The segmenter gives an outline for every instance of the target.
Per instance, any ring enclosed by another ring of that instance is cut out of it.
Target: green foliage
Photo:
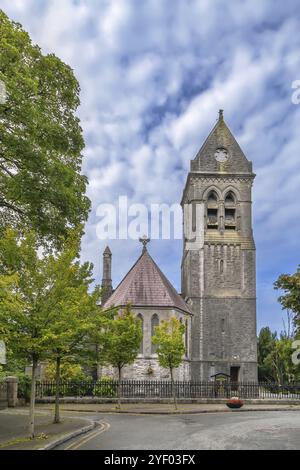
[[[10,307],[9,312],[5,303],[0,303],[0,322],[3,330],[2,335],[15,356],[29,361],[47,359],[54,361],[74,361],[74,357],[79,357],[90,348],[96,335],[99,342],[104,333],[106,323],[113,317],[110,311],[103,312],[98,305],[101,293],[97,286],[90,294],[89,289],[92,282],[92,265],[88,263],[81,265],[77,259],[79,247],[80,230],[71,233],[63,245],[60,253],[46,252],[43,257],[38,254],[38,238],[33,232],[29,232],[25,238],[19,240],[15,232],[8,230],[0,241],[0,259],[7,272],[15,272],[15,278],[13,287],[9,281],[2,291],[2,296],[9,299]],[[0,275],[0,279],[6,280],[7,275]],[[87,380],[82,375],[78,380]],[[62,374],[64,374],[64,364],[62,364]],[[52,379],[55,373],[52,366]]]
[[[30,382],[31,382],[30,378],[24,371],[27,364],[26,360],[19,358],[14,357],[12,352],[8,347],[7,352],[7,364],[0,366],[0,381],[9,376],[13,376],[18,378],[18,398],[24,398],[28,402],[30,395]]]
[[[273,380],[278,383],[281,384],[293,382],[300,381],[300,366],[293,364],[292,359],[292,355],[294,351],[292,344],[293,340],[282,336],[276,340],[273,348],[269,354],[266,358],[264,362],[269,369],[271,373]]]
[[[102,378],[97,381],[94,387],[94,395],[99,397],[112,398],[116,396],[116,388],[114,385],[115,383],[112,378],[104,376]]]
[[[93,280],[91,276],[92,270],[92,265],[88,263],[81,265],[76,259],[78,255],[80,230],[72,233],[65,242],[61,253],[45,253],[43,257],[38,252],[39,247],[38,238],[33,232],[29,232],[23,239],[19,240],[17,234],[9,229],[0,241],[0,265],[5,267],[7,274],[0,274],[0,287],[2,280],[1,296],[8,301],[0,303],[0,322],[6,342],[15,355],[30,360],[34,357],[39,359],[59,356],[64,357],[69,355],[91,329],[98,325],[98,320],[100,291],[98,287],[89,295],[89,287]],[[7,303],[11,304],[8,309]]]
[[[132,364],[136,358],[138,354],[142,337],[141,321],[133,315],[128,307],[111,321],[107,329],[106,336],[106,347],[104,359],[105,362],[115,367],[120,371],[126,365]]]
[[[264,327],[260,332],[258,340],[258,366],[259,380],[262,381],[274,382],[281,384],[300,381],[300,365],[293,364],[292,357],[294,351],[292,344],[295,338],[291,338],[282,332],[278,339],[276,332],[272,333],[268,327]]]
[[[40,383],[39,392],[41,396],[46,397],[56,396],[58,390],[60,397],[69,396],[67,397],[91,396],[93,389],[93,382],[89,376],[83,381],[79,380],[67,381],[60,381],[57,388],[56,381],[41,381]]]
[[[171,377],[172,375],[172,370],[181,364],[184,356],[185,350],[184,340],[183,337],[185,329],[184,325],[175,317],[173,317],[168,321],[162,321],[160,325],[155,330],[155,334],[152,339],[153,344],[157,344],[157,351],[159,363],[162,367],[167,368],[171,371]]]
[[[30,390],[31,380],[30,376],[24,373],[19,373],[18,375],[17,373],[18,381],[18,398],[23,398],[27,402],[29,402],[30,396]]]
[[[295,325],[297,329],[298,334],[300,335],[300,265],[294,275],[282,274],[274,284],[275,289],[281,289],[284,293],[278,299],[281,304],[283,309],[291,310],[295,315],[294,319]]]
[[[267,381],[272,379],[272,372],[268,363],[265,362],[267,357],[273,350],[275,346],[276,341],[277,333],[272,333],[269,327],[265,327],[260,330],[258,341],[258,377],[260,381]]]
[[[287,316],[288,328],[277,337],[276,332],[272,333],[268,327],[262,329],[259,335],[258,342],[258,363],[259,379],[276,382],[280,384],[300,381],[300,365],[293,364],[292,357],[295,350],[292,346],[293,341],[299,338],[300,330],[300,266],[294,275],[282,274],[274,284],[275,289],[284,291],[278,299],[283,309],[287,310]]]
[[[62,380],[59,384],[59,392],[61,397],[65,396],[72,397],[72,396],[77,397],[81,396],[82,397],[88,396],[103,397],[111,398],[116,396],[117,392],[117,387],[115,381],[109,377],[103,377],[96,382],[92,381],[91,377],[87,377],[85,376],[84,380]],[[48,397],[55,396],[56,392],[56,387],[54,381],[41,382],[40,386],[41,392],[44,397]]]
[[[91,377],[86,374],[80,364],[75,364],[64,362],[66,363],[62,363],[60,371],[60,377],[61,381],[82,381],[91,380]],[[55,380],[56,372],[56,365],[53,361],[47,365],[45,372],[45,380],[51,381]]]
[[[24,372],[24,366],[22,372],[18,369],[9,369],[5,366],[0,366],[0,383],[4,382],[5,378],[9,376],[13,376],[18,378],[18,398],[23,398],[28,402],[30,395],[30,385],[31,381],[30,377],[26,374]]]
[[[6,350],[6,364],[1,366],[0,367],[0,375],[9,376],[19,376],[19,374],[23,374],[24,372],[25,366],[29,364],[25,360],[18,358],[14,357],[13,353],[12,352],[8,347]]]
[[[7,92],[7,101],[0,105],[0,206],[2,222],[0,229],[9,225],[23,232],[24,228],[34,229],[42,239],[58,242],[67,234],[68,230],[84,222],[87,218],[90,202],[85,195],[87,178],[80,174],[82,159],[81,153],[84,146],[82,131],[76,111],[80,103],[79,96],[80,88],[71,68],[65,64],[53,54],[44,56],[38,46],[33,45],[29,36],[19,24],[12,22],[0,9],[0,79],[5,85]]]
[[[47,313],[43,308],[40,298],[41,286],[46,283],[45,274],[43,269],[44,261],[39,259],[37,255],[38,245],[36,237],[33,233],[29,233],[26,238],[19,241],[15,232],[7,230],[4,236],[0,241],[0,263],[2,270],[6,270],[7,274],[0,275],[1,296],[4,301],[0,303],[0,323],[2,326],[2,333],[9,348],[14,352],[16,356],[28,358],[30,361],[34,354],[38,357],[42,356],[45,346],[45,339],[43,334],[45,330],[47,322]],[[7,309],[8,302],[11,306]]]
[[[107,363],[107,359],[106,358],[110,343],[110,333],[111,325],[117,315],[117,308],[111,308],[107,310],[101,310],[98,306],[93,319],[95,323],[94,327],[89,330],[85,338],[85,342],[82,348],[77,350],[77,355],[81,362],[87,367],[96,370],[99,365],[103,365]]]

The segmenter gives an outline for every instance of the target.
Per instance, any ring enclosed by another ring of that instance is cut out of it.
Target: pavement
[[[57,424],[53,424],[53,414],[46,410],[37,410],[35,418],[36,428],[36,438],[32,440],[28,439],[27,427],[28,423],[28,409],[24,408],[14,408],[16,409],[0,410],[0,450],[35,450],[48,445],[53,441],[75,432],[91,424],[91,421],[81,415],[77,417],[69,416],[63,413],[61,423]]]
[[[121,405],[121,413],[138,414],[191,414],[219,412],[232,412],[224,403],[220,404],[178,404],[178,410],[176,411],[173,404],[140,403],[136,404],[132,403],[127,403]],[[88,413],[117,413],[116,404],[107,403],[105,404],[79,404],[61,404],[60,409],[65,412]],[[296,410],[300,411],[300,404],[296,405],[292,404],[245,404],[244,407],[239,410],[239,412],[256,411],[273,411],[282,410],[280,411]],[[53,410],[53,405],[46,404],[44,405],[39,405],[38,409],[43,410]]]

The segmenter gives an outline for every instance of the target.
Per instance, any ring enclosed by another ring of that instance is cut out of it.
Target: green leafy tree
[[[99,370],[99,366],[107,364],[107,352],[110,346],[110,331],[112,322],[117,315],[118,311],[116,308],[110,308],[106,310],[101,310],[101,315],[99,308],[99,313],[96,318],[98,322],[97,327],[90,329],[88,334],[86,337],[86,346],[80,350],[78,353],[82,363],[93,370],[93,376],[96,381],[100,379]]]
[[[93,344],[90,339],[95,337],[95,331],[102,330],[111,314],[110,310],[103,312],[97,304],[99,298],[100,292],[97,287],[92,293],[88,293],[85,284],[66,288],[66,292],[62,294],[57,313],[56,320],[52,322],[48,334],[48,338],[51,344],[49,351],[49,357],[55,360],[56,366],[55,380],[56,384],[54,423],[60,423],[59,402],[59,395],[61,375],[61,367],[67,362],[71,360],[81,360],[82,364],[87,363],[86,358],[91,350]],[[99,347],[102,346],[99,334]]]
[[[292,359],[293,350],[292,345],[292,340],[281,335],[280,339],[276,340],[273,348],[265,359],[265,363],[271,372],[274,381],[277,383],[282,385],[286,383],[294,382],[300,379],[300,369],[298,365],[293,364]]]
[[[258,377],[260,381],[267,381],[272,380],[273,375],[273,371],[270,367],[270,363],[266,363],[265,361],[269,354],[274,350],[277,336],[276,332],[272,332],[269,327],[263,327],[260,331],[258,338]]]
[[[294,350],[293,346],[293,342],[295,338],[286,331],[282,332],[278,338],[276,332],[271,332],[269,326],[261,329],[258,340],[258,364],[259,380],[273,382],[280,384],[295,382],[300,380],[300,366],[293,363],[293,354]]]
[[[185,348],[183,336],[185,331],[184,325],[175,317],[171,317],[170,321],[162,321],[160,325],[155,328],[155,333],[152,339],[153,344],[157,345],[157,351],[159,363],[163,368],[169,369],[172,383],[172,392],[175,408],[177,410],[177,403],[174,382],[174,369],[180,366],[184,358]]]
[[[31,232],[24,238],[19,240],[17,235],[9,230],[0,241],[0,264],[5,265],[5,272],[16,272],[14,276],[8,274],[0,275],[0,283],[4,279],[2,294],[3,298],[9,298],[13,302],[8,310],[0,303],[0,322],[5,340],[16,357],[32,361],[32,373],[30,403],[29,430],[30,436],[34,437],[34,416],[36,373],[37,365],[40,360],[51,359],[56,361],[56,380],[59,385],[61,361],[71,356],[86,339],[90,330],[98,327],[99,308],[97,304],[101,292],[96,287],[92,294],[87,293],[89,286],[92,281],[91,274],[92,265],[88,263],[81,265],[76,260],[79,249],[80,231],[72,233],[66,241],[60,253],[48,253],[41,257],[37,235]],[[58,397],[58,391],[55,412],[55,420],[59,421]]]
[[[47,257],[46,269],[47,273],[47,283],[44,294],[46,294],[44,308],[52,319],[48,326],[46,334],[47,343],[49,344],[48,355],[56,364],[56,374],[55,378],[56,384],[55,411],[54,423],[60,422],[59,403],[59,395],[62,363],[75,357],[86,345],[90,332],[101,327],[101,319],[103,315],[98,305],[101,293],[98,286],[89,294],[89,287],[93,281],[92,274],[92,264],[88,263],[80,264],[77,259],[79,248],[79,240],[78,235],[75,231],[74,236],[68,238],[64,251],[57,257],[51,255]]]
[[[121,390],[122,370],[124,366],[132,364],[138,355],[142,338],[142,329],[140,320],[130,311],[130,307],[127,307],[124,311],[119,314],[111,321],[106,334],[107,340],[106,344],[105,359],[104,357],[105,362],[115,367],[118,371],[118,410],[121,406]]]
[[[65,361],[61,365],[60,373],[60,377],[62,381],[83,381],[89,379],[81,364],[74,363]],[[52,361],[47,364],[45,372],[45,379],[51,381],[56,380],[57,370],[57,363]]]
[[[279,289],[283,291],[283,293],[278,299],[283,309],[289,310],[293,312],[295,325],[297,329],[297,334],[300,335],[300,266],[299,266],[296,273],[292,275],[284,274],[280,275],[276,282],[274,284],[275,289]]]
[[[79,105],[79,85],[71,69],[53,54],[43,55],[39,47],[32,44],[30,37],[22,28],[20,24],[13,22],[0,9],[0,79],[6,87],[6,102],[0,105],[0,210],[1,216],[0,237],[4,226],[11,226],[23,232],[25,228],[35,230],[44,241],[49,240],[59,242],[62,235],[64,238],[69,228],[74,228],[87,219],[90,203],[85,195],[87,180],[80,172],[82,160],[81,152],[84,146],[81,127],[76,112]]]
[[[7,274],[0,275],[1,295],[5,302],[0,302],[0,322],[4,339],[16,357],[25,358],[32,362],[32,374],[29,419],[29,435],[34,438],[34,414],[36,373],[38,361],[44,358],[48,344],[45,338],[48,322],[51,321],[40,302],[40,293],[46,282],[43,267],[45,262],[37,257],[38,243],[36,237],[32,232],[19,242],[16,233],[9,230],[0,241],[0,266],[5,266]],[[8,298],[12,302],[9,309],[4,308]],[[9,274],[9,270],[18,274]],[[9,277],[11,282],[6,283]]]

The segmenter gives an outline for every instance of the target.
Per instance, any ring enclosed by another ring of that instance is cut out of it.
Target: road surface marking
[[[76,450],[83,445],[92,439],[105,432],[110,428],[110,424],[108,424],[108,423],[104,421],[100,423],[100,429],[98,429],[91,433],[88,437],[84,437],[71,444],[65,448],[63,449],[66,450]]]

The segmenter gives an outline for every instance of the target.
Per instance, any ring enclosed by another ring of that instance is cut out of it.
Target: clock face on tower
[[[229,156],[228,151],[224,148],[218,148],[215,153],[215,159],[219,162],[226,162],[228,160]]]

